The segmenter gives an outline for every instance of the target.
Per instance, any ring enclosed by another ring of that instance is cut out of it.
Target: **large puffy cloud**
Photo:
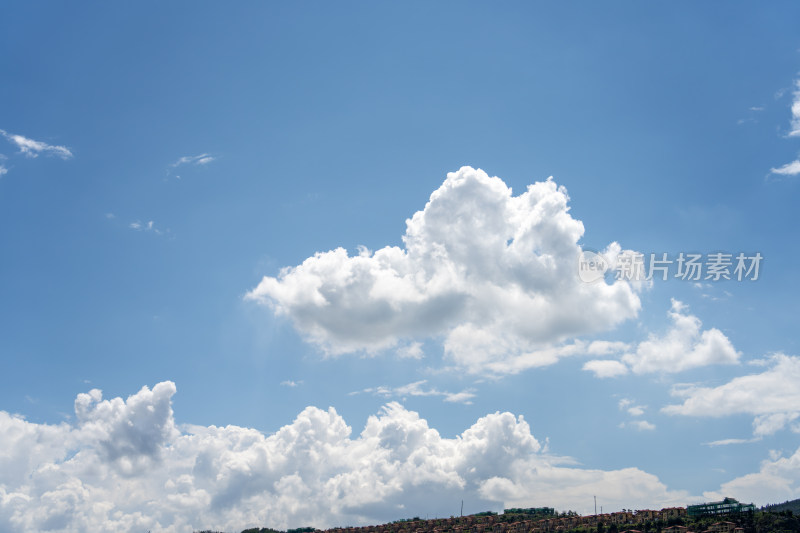
[[[738,414],[751,414],[755,416],[753,424],[755,437],[761,437],[772,434],[792,423],[800,417],[800,358],[777,353],[771,359],[771,367],[762,373],[738,377],[718,387],[685,386],[674,389],[672,394],[685,399],[682,404],[670,405],[662,409],[665,413],[690,416],[710,416],[717,417]],[[800,427],[794,426],[795,430],[800,431]]]
[[[624,354],[620,361],[612,360],[593,360],[585,363],[583,369],[593,372],[597,376],[602,378],[619,376],[627,373],[628,368],[637,374],[652,373],[674,373],[693,368],[715,364],[735,364],[739,362],[740,353],[736,351],[728,338],[717,328],[702,330],[702,323],[699,318],[686,312],[686,306],[673,298],[669,315],[672,325],[666,334],[662,336],[652,335],[637,345],[635,350]]]
[[[586,469],[544,451],[525,420],[508,413],[493,413],[481,418],[455,438],[444,438],[421,417],[393,401],[369,419],[357,436],[334,409],[305,408],[292,423],[269,435],[243,427],[176,427],[170,401],[176,387],[167,381],[123,399],[103,400],[98,390],[77,396],[75,424],[39,425],[0,411],[0,530],[12,532],[57,531],[147,531],[185,532],[205,528],[235,531],[256,525],[278,527],[353,525],[380,522],[421,513],[444,516],[452,513],[454,502],[463,498],[483,508],[544,502],[563,509],[588,510],[585,505],[601,488],[608,508],[676,504],[688,499],[686,492],[670,491],[654,476],[635,468],[607,471]]]
[[[127,459],[126,466],[131,460],[160,458],[161,447],[176,434],[171,406],[171,397],[177,390],[172,382],[161,382],[151,390],[145,387],[137,394],[130,397],[125,402],[120,398],[102,401],[102,392],[96,389],[78,395],[75,401],[75,413],[83,435],[90,435],[92,441],[97,443],[105,457],[113,461]]]
[[[530,185],[525,193],[515,196],[502,180],[466,166],[448,175],[443,185],[431,195],[424,209],[408,219],[402,247],[388,247],[372,252],[363,248],[353,257],[341,248],[316,254],[297,266],[283,269],[277,277],[266,276],[246,297],[271,306],[276,313],[288,316],[299,331],[330,354],[360,351],[374,352],[425,337],[444,337],[445,356],[470,371],[516,372],[523,368],[548,364],[585,347],[581,344],[565,344],[577,336],[602,331],[637,315],[640,305],[635,286],[627,280],[582,282],[577,273],[584,225],[569,214],[567,191],[551,180]]]

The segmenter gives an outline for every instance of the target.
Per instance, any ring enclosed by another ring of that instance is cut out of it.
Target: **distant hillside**
[[[792,513],[796,515],[800,515],[800,499],[796,499],[791,501],[787,501],[783,503],[777,504],[772,504],[762,507],[761,510],[771,512],[792,511]]]
[[[240,533],[694,533],[800,533],[800,499],[777,504],[768,505],[754,512],[751,505],[748,512],[730,512],[700,515],[691,515],[685,507],[674,507],[657,510],[626,510],[602,514],[582,516],[572,511],[560,512],[550,507],[505,509],[501,515],[492,510],[459,517],[424,519],[417,517],[397,520],[385,524],[354,527],[348,526],[320,530],[310,526],[283,531],[262,527],[246,529]],[[222,533],[206,530],[194,533]],[[714,502],[708,505],[720,504],[724,502]]]

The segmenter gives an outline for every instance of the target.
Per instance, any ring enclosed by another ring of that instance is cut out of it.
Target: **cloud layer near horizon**
[[[317,253],[296,267],[284,268],[277,277],[266,276],[246,297],[271,306],[277,314],[288,316],[305,337],[332,355],[358,351],[375,352],[427,337],[444,337],[445,356],[468,371],[506,373],[555,362],[559,357],[584,350],[586,345],[561,344],[579,336],[606,330],[637,315],[641,305],[634,286],[626,281],[583,283],[578,276],[578,261],[582,250],[578,243],[584,232],[583,224],[569,215],[567,191],[551,180],[530,185],[526,191],[516,197],[502,180],[466,166],[449,174],[440,188],[434,191],[424,209],[408,219],[402,247],[385,247],[374,252],[364,249],[352,257],[343,248]]]
[[[319,527],[380,522],[425,513],[440,517],[452,514],[455,502],[464,499],[480,509],[543,502],[555,507],[585,512],[593,494],[603,491],[606,508],[683,504],[689,496],[685,492],[668,490],[655,476],[634,468],[607,471],[583,468],[569,460],[545,452],[526,421],[507,412],[485,415],[458,436],[445,439],[420,416],[393,401],[382,408],[357,436],[335,410],[307,407],[288,425],[268,436],[253,429],[231,426],[222,427],[176,426],[170,400],[177,390],[172,382],[163,382],[123,399],[104,400],[99,389],[76,397],[74,424],[36,424],[0,410],[0,530],[22,532],[43,531],[187,531],[208,528],[236,531],[257,525],[282,528],[309,525]]]

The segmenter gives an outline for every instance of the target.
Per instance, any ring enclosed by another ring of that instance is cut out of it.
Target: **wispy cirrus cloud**
[[[796,176],[800,174],[800,159],[798,159],[782,166],[777,168],[773,168],[769,171],[773,174],[781,176]]]
[[[711,447],[724,446],[737,444],[750,443],[755,442],[760,439],[753,438],[753,439],[729,438],[704,443],[704,445]]]
[[[169,166],[173,168],[178,167],[182,165],[205,165],[215,160],[216,158],[207,153],[204,153],[199,155],[193,156],[185,156],[180,158]]]
[[[135,231],[148,232],[152,233],[156,235],[162,235],[167,234],[171,231],[169,229],[163,230],[156,226],[155,222],[151,220],[144,222],[137,220],[127,224],[129,228]]]
[[[190,167],[203,167],[216,160],[217,158],[208,153],[202,153],[202,154],[191,156],[183,156],[171,164],[169,166],[166,173],[169,177],[181,167],[185,168]],[[176,174],[174,179],[181,179],[181,176]]]
[[[0,129],[0,134],[19,149],[19,153],[27,157],[32,158],[38,157],[41,154],[59,157],[66,160],[72,158],[73,154],[67,147],[48,144],[44,142],[34,140],[21,135],[10,133],[4,130]]]
[[[350,393],[351,395],[363,393],[370,394],[387,398],[404,398],[410,396],[433,396],[442,397],[445,402],[471,404],[473,399],[476,395],[473,389],[466,389],[460,392],[454,393],[446,391],[442,391],[435,388],[425,388],[426,380],[422,380],[394,388],[383,386],[368,388]]]

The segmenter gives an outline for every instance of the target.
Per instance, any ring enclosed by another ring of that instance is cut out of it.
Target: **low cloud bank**
[[[305,408],[292,422],[271,435],[237,426],[215,427],[177,426],[170,401],[176,390],[174,383],[164,382],[126,398],[103,399],[99,389],[76,397],[74,424],[36,424],[0,410],[0,530],[13,532],[64,531],[148,531],[185,532],[206,528],[235,531],[258,525],[282,528],[313,524],[318,527],[379,523],[424,512],[436,517],[453,515],[461,498],[482,510],[539,503],[586,513],[593,494],[603,493],[606,508],[686,504],[688,494],[670,490],[653,475],[634,467],[608,471],[578,467],[572,460],[548,454],[533,435],[527,421],[508,412],[487,414],[455,438],[444,438],[419,415],[394,402],[385,405],[356,436],[335,409]]]

